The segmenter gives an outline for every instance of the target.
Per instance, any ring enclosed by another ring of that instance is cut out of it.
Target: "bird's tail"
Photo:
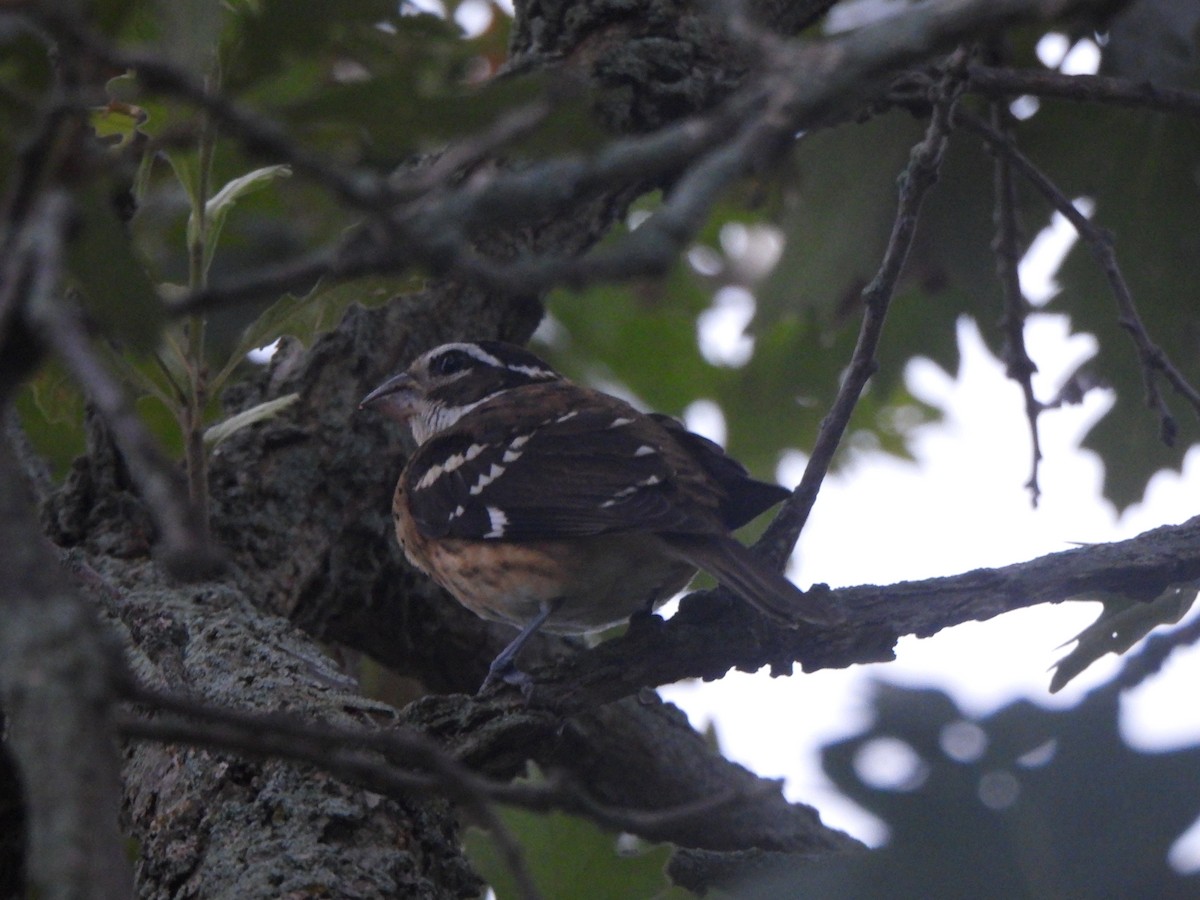
[[[699,539],[672,536],[668,541],[673,550],[687,562],[709,573],[722,585],[749,603],[765,616],[783,625],[794,626],[801,621],[820,626],[833,626],[845,621],[845,614],[822,597],[806,594],[732,537],[707,537]]]

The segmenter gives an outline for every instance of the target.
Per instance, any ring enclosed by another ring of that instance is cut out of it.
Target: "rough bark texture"
[[[641,832],[694,850],[678,867],[700,886],[700,870],[730,872],[768,852],[807,856],[854,850],[856,842],[822,826],[816,814],[715,753],[676,710],[640,689],[686,675],[717,678],[734,665],[814,668],[887,658],[901,633],[927,634],[947,625],[1102,587],[1152,593],[1166,583],[1200,576],[1200,521],[1099,554],[1093,548],[1007,570],[911,585],[838,591],[851,622],[836,631],[779,633],[721,596],[695,597],[669,625],[654,617],[637,618],[624,638],[584,653],[564,639],[543,638],[530,648],[529,661],[567,660],[540,671],[530,704],[511,694],[469,698],[510,630],[476,620],[408,568],[395,545],[387,509],[406,445],[396,426],[356,409],[365,392],[419,353],[447,340],[480,338],[526,341],[542,315],[537,297],[491,293],[444,277],[377,310],[356,309],[311,348],[285,345],[267,371],[229,392],[225,402],[236,409],[295,391],[301,399],[276,418],[238,433],[219,448],[211,472],[213,530],[232,562],[221,580],[191,585],[168,584],[150,555],[152,525],[102,432],[47,511],[48,531],[72,550],[77,583],[119,636],[135,677],[149,685],[240,710],[287,710],[329,724],[415,725],[477,768],[502,777],[523,771],[529,760],[569,774],[598,804],[648,814]],[[136,890],[143,897],[465,897],[480,888],[461,855],[454,813],[440,800],[384,798],[299,765],[139,742],[125,748],[125,824],[140,846]],[[513,66],[564,66],[597,85],[604,122],[617,131],[644,131],[711,107],[730,93],[748,66],[688,3],[618,0],[518,3]],[[54,685],[70,676],[72,658],[49,641],[99,654],[88,616],[69,588],[53,580],[43,585],[38,632],[0,631],[7,750],[21,766],[38,771],[38,711],[62,702],[55,722],[99,745],[110,739],[102,684],[58,698]],[[578,200],[539,227],[475,235],[476,245],[503,259],[534,247],[579,252],[605,233],[642,186],[628,184]],[[360,649],[420,682],[432,693],[401,712],[363,698],[314,640]],[[59,786],[101,809],[114,777],[102,745],[72,758],[44,760],[61,769]],[[787,31],[802,27],[829,3],[763,3],[757,9],[785,17]],[[27,791],[28,840],[38,845],[59,827],[38,817],[46,804]],[[34,585],[50,551],[38,544],[20,564]],[[654,814],[711,802],[703,816],[654,818]],[[0,756],[0,820],[14,796]],[[97,852],[112,852],[115,828],[91,834]],[[20,622],[26,597],[3,595]],[[10,527],[7,493],[0,493],[0,527]],[[51,648],[58,666],[37,668]],[[85,671],[105,671],[94,658]]]
[[[38,538],[30,491],[7,439],[0,439],[0,569],[4,574],[0,595],[0,706],[4,711],[4,768],[14,761],[20,770],[20,788],[8,777],[8,789],[0,794],[0,809],[11,806],[15,794],[25,802],[23,815],[8,814],[27,848],[27,870],[23,874],[30,892],[49,898],[119,898],[129,895],[131,880],[117,825],[120,792],[115,733],[110,719],[112,655],[104,644],[93,612],[72,589],[49,546]]]

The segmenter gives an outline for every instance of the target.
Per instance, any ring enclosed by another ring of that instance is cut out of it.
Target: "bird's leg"
[[[525,690],[532,684],[531,677],[517,668],[515,660],[525,645],[547,620],[555,608],[554,604],[544,602],[539,608],[537,615],[526,624],[517,635],[495,658],[489,668],[489,672],[479,690],[478,694],[484,694],[495,684],[500,681],[518,686]]]

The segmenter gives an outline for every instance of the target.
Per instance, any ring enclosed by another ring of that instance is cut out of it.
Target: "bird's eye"
[[[429,367],[431,373],[440,376],[450,375],[464,370],[473,365],[476,361],[472,356],[462,350],[454,349],[440,354],[431,361]]]

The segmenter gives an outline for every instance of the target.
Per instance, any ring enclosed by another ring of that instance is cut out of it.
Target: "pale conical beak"
[[[381,413],[403,424],[407,423],[417,410],[421,394],[420,390],[415,379],[406,372],[391,377],[369,393],[360,401],[359,408],[364,409],[369,406]]]

